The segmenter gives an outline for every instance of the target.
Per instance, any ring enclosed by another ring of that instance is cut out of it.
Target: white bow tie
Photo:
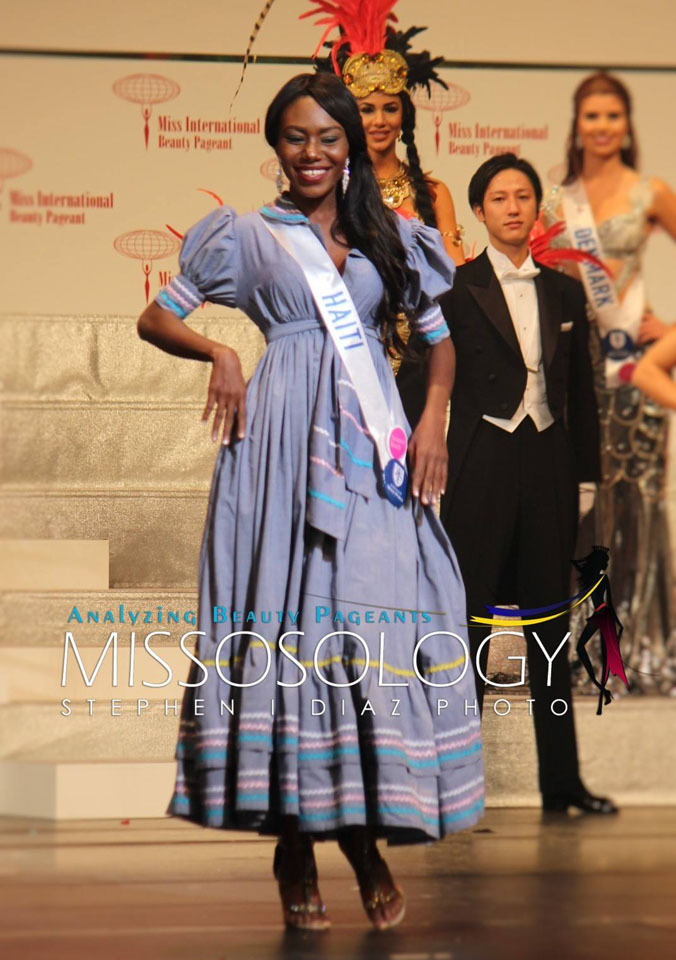
[[[540,269],[536,267],[528,265],[525,265],[518,269],[517,268],[509,269],[502,274],[500,278],[501,281],[510,280],[525,280],[532,279],[540,274]]]

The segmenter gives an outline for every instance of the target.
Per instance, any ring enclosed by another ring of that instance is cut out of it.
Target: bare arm
[[[427,389],[425,410],[422,414],[439,415],[445,419],[448,404],[454,383],[456,359],[455,351],[451,338],[447,337],[431,347],[429,352],[427,372]]]
[[[431,185],[434,196],[433,205],[438,229],[441,233],[445,248],[449,256],[458,266],[465,263],[465,259],[462,245],[453,242],[454,238],[458,238],[458,226],[452,197],[448,188],[442,181],[434,180]]]
[[[640,360],[632,375],[632,383],[657,402],[672,409],[676,409],[676,385],[671,378],[670,372],[676,365],[676,327],[654,344]]]
[[[676,195],[664,181],[655,178],[651,182],[653,190],[653,202],[649,214],[649,218],[657,223],[670,235],[672,239],[676,240]]]
[[[676,240],[676,197],[667,184],[658,179],[652,179],[651,184],[653,195],[653,201],[648,213],[648,219],[653,223],[659,224],[672,238]],[[639,334],[638,342],[643,344],[650,343],[660,339],[670,332],[672,324],[661,321],[648,307],[643,317]]]
[[[175,356],[202,361],[212,362],[215,349],[229,349],[220,344],[203,336],[190,328],[173,313],[153,302],[145,310],[138,320],[137,328],[140,338],[149,342],[160,349]]]
[[[414,497],[420,497],[423,504],[436,503],[440,495],[445,492],[448,464],[448,455],[445,437],[446,433],[446,414],[455,374],[455,350],[449,337],[430,347],[427,362],[427,381],[426,404],[419,423],[408,442],[412,471],[411,489]]]
[[[229,445],[234,422],[237,417],[237,436],[239,440],[245,436],[246,420],[246,387],[237,353],[231,348],[205,337],[193,330],[170,311],[153,302],[146,309],[139,319],[137,327],[140,338],[172,355],[211,363],[212,368],[206,405],[201,420],[206,423],[214,409],[215,413],[211,440],[216,441],[223,423],[223,444]]]

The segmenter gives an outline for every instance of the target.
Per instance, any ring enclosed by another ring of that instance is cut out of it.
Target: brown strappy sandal
[[[329,929],[331,924],[318,889],[318,878],[311,838],[300,835],[298,845],[292,846],[283,840],[279,841],[274,852],[273,873],[278,883],[285,925],[288,930],[323,932]]]
[[[385,931],[398,925],[404,918],[406,911],[406,898],[402,889],[394,882],[386,862],[380,855],[374,839],[365,831],[360,835],[341,834],[338,840],[339,846],[353,868],[358,882],[363,905],[368,918],[378,931]],[[388,915],[383,915],[383,909],[387,910],[395,901],[399,901],[398,908]]]

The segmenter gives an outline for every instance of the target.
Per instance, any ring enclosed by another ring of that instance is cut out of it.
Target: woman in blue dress
[[[357,103],[337,77],[308,75],[295,76],[279,92],[268,109],[265,131],[290,183],[289,192],[258,212],[239,217],[228,206],[217,209],[187,232],[180,255],[180,272],[139,319],[139,335],[167,352],[212,363],[204,420],[213,418],[213,437],[223,437],[215,468],[200,559],[200,635],[184,698],[177,752],[178,774],[169,812],[209,827],[253,830],[279,835],[274,865],[287,927],[321,930],[330,925],[317,885],[312,838],[336,838],[356,873],[367,916],[381,930],[400,922],[406,904],[376,846],[377,837],[400,843],[427,841],[473,825],[483,812],[483,778],[479,721],[471,708],[475,697],[473,672],[466,658],[464,590],[455,556],[433,510],[446,477],[445,413],[452,377],[452,347],[436,299],[450,287],[453,270],[436,230],[402,219],[384,207],[370,163]],[[338,271],[362,322],[368,350],[389,413],[407,430],[385,345],[397,345],[396,316],[404,311],[429,346],[428,403],[416,432],[407,438],[412,497],[399,507],[387,498],[374,441],[361,407],[363,384],[353,382],[320,313],[302,265],[278,239],[280,226],[290,240],[314,243],[332,272]],[[268,347],[247,386],[234,350],[196,333],[182,320],[205,300],[242,309],[264,333]],[[228,622],[214,622],[213,610],[227,610]]]

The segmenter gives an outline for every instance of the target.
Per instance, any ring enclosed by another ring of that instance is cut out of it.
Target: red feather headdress
[[[335,41],[332,48],[332,57],[337,74],[341,72],[336,59],[336,54],[341,47],[347,46],[352,54],[364,53],[374,56],[385,49],[386,43],[388,22],[397,22],[397,17],[391,10],[399,0],[309,0],[314,8],[300,15],[299,19],[322,15],[316,22],[316,26],[326,26],[313,56],[316,57],[329,34],[336,28],[340,31],[340,38]]]
[[[392,95],[399,93],[407,87],[408,65],[404,56],[396,50],[387,47],[389,25],[397,22],[397,17],[392,11],[398,0],[309,0],[313,8],[300,15],[300,19],[317,16],[316,25],[325,27],[314,54],[315,59],[327,39],[334,29],[341,33],[331,46],[331,58],[334,69],[356,97],[364,97],[377,90]],[[344,49],[349,50],[349,57],[341,69],[337,55]]]

